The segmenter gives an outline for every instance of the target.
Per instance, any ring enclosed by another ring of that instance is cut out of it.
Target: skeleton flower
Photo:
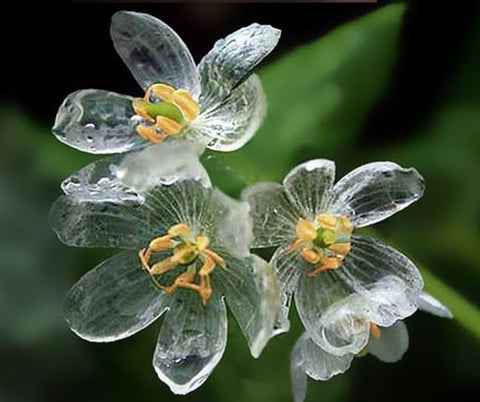
[[[421,197],[424,188],[423,179],[414,169],[404,169],[391,162],[370,163],[353,170],[334,185],[335,164],[327,160],[317,159],[299,165],[288,174],[281,185],[276,183],[261,183],[246,189],[243,196],[250,203],[254,226],[254,240],[251,247],[278,246],[271,261],[279,279],[283,300],[282,310],[277,325],[277,333],[289,330],[288,314],[291,297],[295,295],[296,306],[307,333],[314,343],[330,354],[341,356],[347,353],[357,354],[367,345],[370,333],[378,332],[378,326],[387,327],[412,314],[417,309],[417,299],[423,287],[423,281],[418,270],[407,257],[370,237],[353,234],[354,229],[370,225],[387,218]]]
[[[226,302],[245,335],[253,356],[257,357],[271,336],[279,305],[277,282],[272,268],[260,258],[249,253],[249,242],[251,238],[251,224],[248,213],[248,204],[231,199],[216,189],[211,188],[205,173],[191,174],[189,179],[158,184],[153,167],[145,175],[144,166],[155,161],[162,166],[163,160],[156,152],[176,153],[177,144],[169,144],[170,150],[149,148],[136,155],[131,154],[97,162],[85,168],[67,181],[63,188],[66,193],[54,203],[51,213],[52,226],[62,242],[72,246],[121,248],[126,250],[106,260],[85,275],[71,288],[66,297],[64,314],[69,327],[80,337],[93,342],[111,342],[131,336],[164,315],[153,359],[153,365],[159,377],[176,393],[185,394],[200,386],[219,362],[226,346],[227,330]],[[193,173],[197,167],[198,160],[185,160],[180,168]],[[108,176],[105,181],[97,180],[103,173]]]
[[[111,34],[115,48],[145,93],[140,99],[102,90],[88,89],[72,93],[65,99],[58,112],[53,131],[59,140],[81,151],[103,154],[124,152],[144,147],[149,144],[182,137],[198,142],[210,149],[221,151],[232,151],[241,147],[252,137],[263,121],[266,109],[266,102],[259,77],[250,73],[276,45],[281,32],[271,26],[255,24],[243,28],[216,42],[213,48],[196,66],[188,49],[178,35],[163,22],[147,14],[121,11],[112,17]]]
[[[350,353],[339,356],[332,355],[314,343],[305,332],[297,341],[292,351],[291,358],[291,376],[293,393],[295,402],[303,402],[305,398],[307,389],[307,375],[313,379],[326,381],[335,375],[346,372],[356,356]],[[384,328],[379,328],[372,334],[367,345],[360,355],[370,353],[383,362],[392,363],[401,359],[408,348],[409,338],[407,328],[403,321],[398,321],[391,326]],[[440,317],[451,318],[452,315],[448,308],[443,305],[429,294],[422,292],[417,301],[420,309]]]

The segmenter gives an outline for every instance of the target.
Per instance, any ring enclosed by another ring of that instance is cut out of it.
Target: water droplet
[[[93,123],[88,123],[84,125],[84,128],[89,129],[95,129],[95,124]],[[88,136],[87,139],[88,141]]]

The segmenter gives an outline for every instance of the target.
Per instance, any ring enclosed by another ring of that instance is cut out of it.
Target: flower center
[[[148,273],[152,281],[157,288],[171,295],[179,288],[184,288],[193,290],[199,293],[203,305],[205,305],[212,295],[213,291],[211,286],[210,275],[218,263],[224,269],[226,265],[224,259],[208,248],[209,242],[209,238],[203,234],[192,238],[191,230],[188,225],[181,223],[171,227],[165,235],[156,238],[151,241],[147,247],[139,251],[139,257],[142,265],[142,269]],[[180,266],[183,266],[187,268],[184,272],[177,276],[172,285],[168,286],[162,285],[156,278]],[[171,250],[172,255],[150,266],[149,263],[153,253],[163,253]],[[199,283],[195,283],[195,279],[198,273],[199,279]]]
[[[165,84],[153,84],[146,91],[144,98],[135,98],[132,103],[133,108],[136,114],[151,124],[149,125],[140,124],[136,128],[137,133],[143,138],[153,143],[159,143],[169,136],[174,136],[180,132],[185,121],[191,121],[195,119],[201,111],[198,103],[193,97],[188,90],[175,88]],[[151,100],[153,93],[155,100]]]
[[[325,214],[319,214],[313,223],[300,217],[296,226],[297,240],[290,247],[289,252],[302,248],[300,254],[305,261],[312,264],[318,264],[316,268],[308,273],[308,276],[314,277],[328,270],[339,268],[351,248],[350,239],[353,228],[351,221],[345,216],[337,216]]]

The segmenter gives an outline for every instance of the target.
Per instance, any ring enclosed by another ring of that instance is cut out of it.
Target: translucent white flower
[[[127,250],[108,259],[86,274],[71,288],[66,297],[64,314],[70,328],[80,337],[93,342],[111,342],[131,336],[164,315],[153,359],[153,365],[160,379],[169,385],[174,393],[185,394],[199,387],[206,379],[222,357],[227,340],[227,317],[225,301],[235,317],[248,342],[252,355],[257,358],[271,336],[279,307],[278,286],[273,270],[269,264],[249,252],[251,229],[247,203],[233,200],[216,189],[212,189],[202,174],[186,160],[181,168],[195,173],[189,180],[174,180],[171,184],[157,183],[154,169],[147,171],[151,177],[146,178],[142,167],[158,157],[149,148],[132,160],[132,154],[98,162],[85,168],[63,186],[66,193],[54,203],[51,213],[52,225],[60,240],[71,246],[121,248]],[[99,185],[98,176],[106,179]]]
[[[252,137],[262,123],[266,110],[265,97],[259,77],[250,73],[276,45],[280,36],[279,30],[267,25],[254,24],[243,28],[216,42],[213,48],[196,66],[188,49],[178,35],[163,22],[147,14],[121,11],[114,14],[110,30],[115,48],[145,93],[143,98],[135,98],[103,90],[90,89],[77,91],[68,96],[59,109],[53,130],[58,139],[72,147],[86,152],[103,154],[124,152],[144,147],[149,144],[184,137],[217,151],[232,151],[241,147]]]
[[[333,355],[325,351],[311,340],[306,332],[297,341],[291,353],[291,374],[292,388],[295,402],[304,402],[307,390],[307,376],[315,380],[325,381],[336,375],[347,371],[356,355],[349,353],[339,356]],[[359,356],[369,353],[386,363],[392,363],[400,360],[408,349],[409,339],[407,328],[403,321],[398,321],[390,327],[380,327],[374,336],[370,336],[368,343],[365,349]],[[447,307],[427,293],[422,292],[419,297],[419,308],[440,317],[452,318],[452,314]]]
[[[418,297],[423,287],[423,280],[415,265],[403,254],[369,237],[352,234],[356,228],[367,226],[387,218],[421,197],[424,187],[423,180],[416,170],[403,168],[391,162],[370,163],[353,170],[334,185],[335,165],[329,160],[315,159],[297,166],[285,178],[282,185],[275,183],[262,183],[251,186],[244,191],[243,198],[250,203],[254,237],[252,248],[278,246],[271,260],[280,282],[283,304],[276,331],[283,332],[289,329],[288,314],[291,298],[295,293],[296,306],[309,337],[326,351],[334,355],[356,354],[366,346],[370,332],[378,326],[388,327],[416,311]]]

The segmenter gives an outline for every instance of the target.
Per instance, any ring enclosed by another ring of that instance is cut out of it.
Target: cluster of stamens
[[[160,143],[169,136],[173,136],[179,134],[185,121],[189,122],[195,119],[200,113],[200,108],[198,103],[186,89],[175,89],[174,87],[164,84],[153,84],[147,90],[143,98],[134,98],[132,105],[135,113],[149,123],[148,125],[142,124],[137,125],[136,130],[141,137],[153,143]],[[152,102],[152,93],[156,99]]]
[[[345,216],[336,216],[325,214],[320,214],[313,223],[303,218],[299,218],[296,227],[296,231],[298,239],[290,246],[289,253],[301,248],[300,254],[305,261],[312,264],[317,264],[317,267],[308,273],[308,276],[313,277],[318,275],[328,270],[336,269],[340,267],[344,259],[351,249],[350,238],[353,228],[351,221]]]
[[[212,295],[213,291],[211,286],[210,275],[218,263],[224,269],[226,265],[224,259],[212,250],[208,249],[209,239],[207,236],[203,235],[192,236],[190,227],[183,223],[171,226],[166,235],[153,239],[146,248],[139,251],[139,256],[143,270],[147,272],[157,288],[171,295],[179,288],[184,288],[193,290],[199,293],[203,305],[205,305]],[[175,279],[172,285],[168,286],[160,284],[156,277],[173,270],[181,265],[187,269]],[[168,251],[172,251],[172,255],[167,258],[150,265],[150,261],[154,253],[162,253]],[[200,279],[198,283],[194,283],[197,273]],[[199,269],[197,266],[198,261],[202,264]]]

